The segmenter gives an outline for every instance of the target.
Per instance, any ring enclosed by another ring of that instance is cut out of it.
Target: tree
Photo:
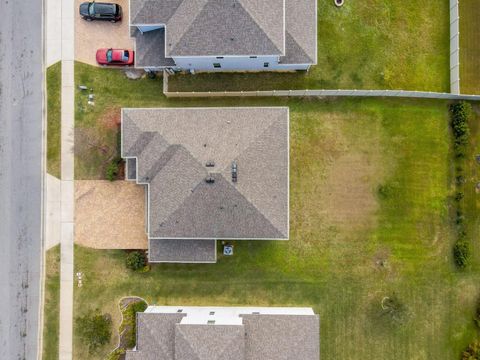
[[[146,265],[145,256],[142,252],[138,251],[133,251],[128,254],[126,260],[126,267],[132,270],[138,270],[144,268]]]
[[[476,340],[468,346],[466,350],[462,353],[462,360],[480,360],[480,341]]]
[[[470,245],[468,241],[464,239],[460,239],[455,243],[453,252],[454,254],[454,259],[457,266],[462,269],[466,267],[468,265],[470,258],[471,253],[470,249]]]
[[[102,314],[97,310],[91,310],[84,315],[76,318],[76,325],[79,336],[84,343],[88,348],[90,353],[109,342],[111,337],[111,330],[112,322],[109,314]]]

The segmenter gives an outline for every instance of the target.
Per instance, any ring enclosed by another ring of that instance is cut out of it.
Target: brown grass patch
[[[334,224],[349,224],[352,228],[371,224],[372,215],[378,208],[378,203],[374,191],[378,184],[376,165],[366,155],[359,153],[348,153],[342,155],[333,161],[327,170],[326,181],[322,184],[321,193],[321,215],[330,222]]]
[[[120,108],[114,107],[113,108],[109,108],[105,110],[105,111],[99,120],[99,122],[104,128],[113,129],[119,129],[121,122],[121,112]]]

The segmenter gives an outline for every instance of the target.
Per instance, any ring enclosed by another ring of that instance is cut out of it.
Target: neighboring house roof
[[[285,0],[286,18],[286,50],[284,56],[280,58],[280,63],[289,64],[317,64],[317,0]]]
[[[149,262],[173,262],[196,263],[203,263],[216,262],[216,240],[175,239],[149,239]]]
[[[317,315],[242,315],[244,327],[249,330],[245,333],[246,353],[245,359],[253,360],[276,359],[276,360],[307,359],[319,359],[319,319]]]
[[[144,313],[137,313],[137,344],[135,350],[126,352],[126,360],[144,359],[181,360],[263,360],[267,359],[284,360],[300,359],[305,360],[319,360],[320,355],[319,342],[319,317],[312,312],[306,315],[304,310],[296,314],[280,314],[252,313],[255,308],[244,308],[251,313],[242,314],[243,308],[225,308],[220,320],[223,324],[209,324],[204,321],[200,311],[208,311],[208,308],[196,308],[193,312],[191,321],[189,309],[182,309],[187,313],[173,313],[151,312],[151,307]],[[268,307],[261,310],[269,311]],[[294,313],[296,308],[290,308]]]
[[[130,25],[166,25],[166,57],[185,56],[195,56],[276,55],[283,56],[282,63],[316,63],[316,0],[194,0],[130,0]],[[147,39],[142,41],[153,43],[153,38]]]
[[[175,360],[245,360],[245,330],[243,325],[205,325],[177,324],[175,327]]]
[[[131,352],[127,352],[127,359],[132,360],[143,359],[141,360],[174,359],[175,347],[175,324],[179,323],[186,314],[178,313],[167,314],[163,313],[137,313],[137,322],[136,347],[141,351]]]
[[[252,108],[206,108],[122,109],[122,156],[126,158],[136,157],[137,183],[148,183],[149,238],[181,239],[185,238],[204,239],[288,239],[288,179],[289,157],[288,134],[288,108]],[[238,182],[232,181],[232,165],[237,164]],[[205,166],[213,160],[214,167]],[[207,178],[215,181],[207,183]]]

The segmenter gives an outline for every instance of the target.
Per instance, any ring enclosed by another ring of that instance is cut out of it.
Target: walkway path
[[[72,360],[73,312],[73,251],[74,229],[74,160],[73,151],[74,129],[74,12],[74,0],[61,0],[61,8],[62,34],[61,43],[62,77],[61,122],[61,231],[60,300],[60,315],[59,360]]]

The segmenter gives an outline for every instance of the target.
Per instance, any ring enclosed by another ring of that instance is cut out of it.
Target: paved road
[[[0,359],[16,360],[20,359],[35,360],[37,356],[41,246],[42,128],[42,0],[0,0],[0,64]]]

